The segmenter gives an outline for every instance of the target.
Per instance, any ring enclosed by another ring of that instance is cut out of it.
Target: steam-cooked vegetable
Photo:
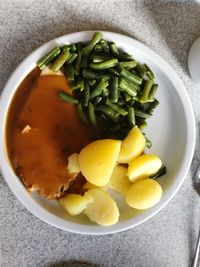
[[[159,202],[161,198],[162,194],[162,189],[158,182],[152,179],[145,179],[136,182],[130,187],[126,195],[126,202],[130,207],[141,210],[150,208]]]
[[[91,143],[85,147],[80,151],[78,159],[79,161],[81,171],[87,181],[95,185],[100,186],[104,186],[108,183],[116,163],[120,150],[121,145],[121,141],[117,140],[105,139],[106,140],[101,140],[95,141]]]

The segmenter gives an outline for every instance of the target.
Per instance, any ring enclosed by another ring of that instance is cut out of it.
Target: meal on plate
[[[37,62],[37,67],[29,73],[20,85],[14,96],[8,113],[6,133],[7,137],[6,141],[9,158],[16,174],[30,192],[35,192],[49,199],[57,199],[61,205],[69,214],[73,216],[83,213],[92,221],[105,226],[116,224],[120,216],[117,204],[110,193],[113,190],[121,194],[128,206],[135,209],[147,209],[158,203],[162,195],[162,188],[155,179],[166,173],[166,169],[159,158],[155,155],[144,153],[145,146],[150,147],[151,143],[144,134],[143,130],[147,125],[147,119],[152,116],[155,109],[159,103],[155,96],[158,86],[155,82],[154,74],[148,65],[137,62],[131,55],[117,48],[116,43],[105,41],[101,32],[96,32],[88,43],[65,44],[61,46],[56,46]]]

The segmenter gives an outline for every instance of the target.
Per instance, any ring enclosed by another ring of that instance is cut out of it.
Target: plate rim
[[[144,44],[131,37],[118,33],[98,30],[108,39],[112,39],[112,35],[115,40],[120,38],[123,43],[129,42],[136,46],[136,48],[143,49],[144,53],[162,64],[162,69],[165,69],[164,73],[166,74],[166,69],[171,75],[170,81],[174,84],[178,84],[175,87],[182,104],[185,112],[187,133],[186,136],[186,145],[184,151],[184,156],[177,176],[180,178],[169,188],[166,199],[162,199],[160,203],[145,216],[142,214],[137,216],[139,221],[131,224],[131,222],[135,218],[131,218],[124,222],[108,227],[85,225],[67,221],[54,215],[38,204],[30,195],[19,179],[14,173],[9,163],[7,156],[5,145],[5,125],[8,108],[11,100],[18,86],[26,76],[36,65],[36,61],[31,62],[33,57],[37,55],[38,59],[47,52],[56,44],[60,44],[62,39],[66,38],[69,40],[80,36],[80,40],[83,39],[84,35],[92,35],[96,31],[80,31],[67,34],[60,36],[45,43],[28,55],[16,68],[10,76],[2,91],[0,101],[0,106],[2,106],[2,118],[0,126],[0,168],[3,176],[10,189],[14,194],[26,208],[30,212],[43,221],[51,225],[66,231],[86,235],[98,235],[111,234],[127,230],[136,226],[146,221],[151,218],[164,208],[175,195],[182,185],[191,165],[192,159],[194,154],[196,135],[195,119],[191,101],[184,85],[175,70],[171,67],[169,63],[156,52]],[[21,76],[17,83],[15,82],[17,75]],[[5,100],[8,104],[3,104]],[[9,95],[11,90],[13,94]],[[15,186],[11,185],[13,181]],[[59,226],[56,222],[55,221],[59,222]],[[180,96],[180,90],[182,94]],[[11,179],[9,175],[13,177]]]

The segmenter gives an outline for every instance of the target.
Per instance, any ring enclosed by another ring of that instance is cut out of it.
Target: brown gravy
[[[27,188],[31,191],[37,190],[42,195],[52,198],[59,196],[61,187],[67,189],[72,178],[67,171],[67,160],[68,156],[75,152],[79,152],[81,148],[90,142],[94,139],[91,129],[80,121],[78,117],[74,106],[66,102],[60,100],[57,93],[61,90],[69,93],[71,91],[65,77],[63,76],[55,76],[51,75],[45,76],[40,76],[40,72],[37,67],[26,77],[17,90],[11,104],[8,114],[6,131],[7,141],[6,139],[8,155],[14,170],[21,179]],[[27,124],[31,127],[30,131],[26,133],[21,132]]]

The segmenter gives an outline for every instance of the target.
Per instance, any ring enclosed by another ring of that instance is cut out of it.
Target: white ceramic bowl
[[[18,86],[29,72],[36,66],[37,60],[57,44],[69,43],[89,40],[94,32],[88,31],[69,34],[62,36],[43,45],[26,58],[17,68],[11,76],[6,85],[3,91],[0,102],[1,112],[0,135],[0,167],[7,184],[16,196],[29,211],[44,221],[54,226],[67,231],[83,234],[99,235],[103,234],[114,233],[128,229],[137,225],[149,219],[166,205],[179,189],[189,169],[193,155],[195,142],[195,127],[194,116],[191,104],[185,88],[174,70],[170,67],[168,63],[153,51],[139,42],[131,38],[115,33],[107,32],[103,32],[105,39],[116,42],[117,46],[123,49],[134,56],[136,60],[147,63],[152,68],[156,75],[156,81],[159,85],[159,89],[157,94],[160,104],[156,110],[153,117],[148,122],[147,135],[153,143],[150,152],[157,154],[162,160],[167,167],[167,175],[162,177],[158,180],[163,189],[163,196],[160,202],[152,208],[144,211],[137,211],[127,207],[121,200],[119,204],[121,212],[120,221],[115,225],[108,227],[103,227],[90,223],[84,215],[76,217],[71,217],[66,214],[56,201],[47,200],[35,194],[29,194],[23,185],[13,171],[9,162],[5,145],[5,128],[7,112],[13,96]]]

